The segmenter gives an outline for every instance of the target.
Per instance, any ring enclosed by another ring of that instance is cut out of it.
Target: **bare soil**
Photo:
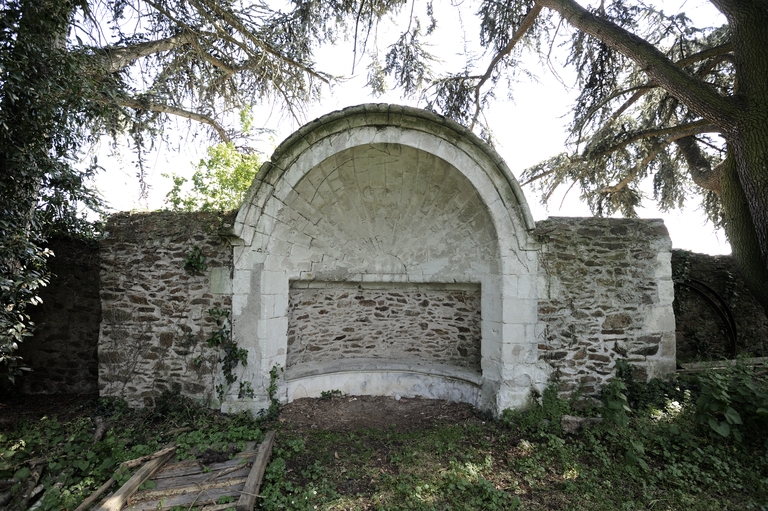
[[[335,396],[327,399],[299,399],[282,407],[278,418],[281,428],[297,432],[310,430],[349,431],[359,429],[390,429],[403,432],[430,428],[442,424],[456,424],[482,421],[488,419],[468,404],[418,398],[400,398],[369,396]],[[8,394],[0,398],[0,430],[12,429],[16,423],[23,420],[34,421],[46,416],[56,416],[61,421],[98,415],[98,395],[53,395],[38,394],[32,395]]]
[[[56,416],[61,421],[68,421],[79,417],[92,416],[95,412],[98,405],[98,395],[94,394],[81,395],[77,394],[31,394],[27,395],[16,393],[9,393],[0,397],[0,430],[7,430],[12,428],[20,421],[26,420],[30,422],[38,420],[45,416],[51,417]]]
[[[442,424],[457,424],[469,422],[479,422],[486,419],[469,404],[418,398],[402,398],[398,400],[391,397],[367,396],[335,396],[328,399],[300,399],[286,405],[282,408],[278,419],[284,428],[298,431],[316,429],[334,431],[348,431],[360,429],[391,429],[401,432],[426,429]]]

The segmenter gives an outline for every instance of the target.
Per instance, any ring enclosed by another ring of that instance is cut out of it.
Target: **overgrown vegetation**
[[[348,509],[471,510],[552,509],[592,510],[639,509],[670,510],[768,509],[768,380],[766,373],[743,367],[670,381],[636,382],[627,364],[619,363],[617,378],[607,387],[599,405],[576,394],[567,399],[559,395],[555,381],[523,411],[506,411],[497,422],[480,415],[460,423],[401,433],[396,429],[338,432],[315,429],[295,430],[288,424],[274,422],[268,427],[281,427],[257,505],[261,509]],[[176,441],[181,459],[212,448],[223,452],[251,439],[260,440],[267,426],[245,415],[228,417],[198,408],[177,396],[165,396],[154,411],[132,411],[115,401],[103,401],[95,411],[115,425],[101,441],[91,444],[94,419],[86,417],[63,423],[51,417],[17,427],[1,436],[0,479],[28,477],[30,459],[43,457],[45,466],[42,481],[46,488],[42,509],[73,509],[77,503],[110,476],[121,461],[157,451],[165,442]],[[563,415],[599,419],[570,434],[563,429]],[[327,399],[342,399],[333,391]],[[192,431],[172,433],[185,426]],[[727,435],[721,423],[730,425]]]
[[[173,393],[168,393],[158,398],[155,409],[130,410],[120,400],[100,400],[95,407],[79,418],[64,422],[54,417],[44,417],[36,422],[16,424],[13,430],[0,433],[0,481],[11,480],[18,481],[13,488],[13,499],[2,509],[13,509],[33,470],[43,468],[39,483],[45,487],[39,511],[73,509],[115,473],[121,462],[154,453],[172,441],[177,447],[176,455],[178,460],[192,458],[207,451],[230,453],[242,451],[248,441],[261,441],[263,437],[262,427],[259,421],[246,414],[228,416],[201,407],[188,399]],[[112,425],[100,440],[94,442],[94,431],[97,421],[96,416]],[[132,475],[127,471],[117,471],[117,483],[121,484]]]
[[[574,396],[570,400],[559,396],[554,383],[524,411],[506,411],[500,421],[473,421],[416,432],[376,431],[282,433],[263,487],[263,509],[587,509],[591,510],[640,509],[674,510],[685,509],[765,509],[768,504],[768,459],[765,440],[758,435],[725,436],[710,423],[711,395],[750,395],[753,401],[729,399],[747,430],[766,432],[765,393],[768,386],[765,375],[744,367],[723,373],[710,373],[680,381],[654,380],[648,384],[634,381],[627,365],[620,363],[619,376],[605,390],[600,407]],[[603,419],[571,435],[561,427],[564,414]],[[713,379],[726,385],[723,392],[712,386]],[[718,420],[726,416],[722,405],[715,414]],[[749,428],[743,417],[751,416]]]
[[[220,364],[224,378],[224,382],[216,385],[216,391],[220,401],[224,400],[231,387],[237,380],[234,370],[238,364],[247,365],[247,350],[238,346],[232,336],[229,310],[215,308],[208,311],[209,315],[213,318],[216,324],[216,329],[206,341],[209,347],[215,347],[221,350]],[[238,398],[253,397],[253,390],[248,382],[240,382]]]

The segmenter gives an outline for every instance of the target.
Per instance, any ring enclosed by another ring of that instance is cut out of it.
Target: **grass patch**
[[[601,406],[585,407],[576,399],[561,399],[553,384],[525,411],[508,411],[498,420],[437,427],[403,434],[392,430],[363,430],[344,432],[283,430],[265,483],[262,509],[434,510],[541,509],[594,510],[725,510],[768,509],[768,459],[766,442],[768,402],[765,377],[743,367],[727,373],[707,374],[680,381],[634,382],[627,367],[619,367],[620,377],[605,389]],[[561,418],[568,414],[602,418],[599,422],[570,435],[562,431]],[[741,417],[731,425],[731,432],[741,431],[741,435],[723,435],[720,423],[730,418]]]

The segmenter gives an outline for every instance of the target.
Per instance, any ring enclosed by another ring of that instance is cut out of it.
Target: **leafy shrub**
[[[768,448],[768,382],[765,373],[758,374],[754,368],[738,365],[734,367],[719,371],[707,371],[698,376],[700,394],[696,402],[696,412],[695,417],[699,424],[717,437],[724,439],[732,439],[737,443],[749,448],[761,447]]]
[[[680,402],[684,400],[687,392],[696,391],[697,387],[694,382],[674,377],[669,379],[654,378],[647,382],[637,382],[633,375],[632,367],[625,359],[618,359],[616,363],[616,376],[623,381],[626,387],[624,391],[628,405],[632,410],[643,411],[647,408],[663,409],[669,400]]]
[[[562,416],[572,412],[572,402],[559,397],[558,382],[552,381],[547,386],[541,395],[532,394],[529,406],[524,410],[516,410],[506,409],[502,412],[501,421],[508,427],[517,427],[523,432],[532,432],[561,431],[560,423]]]

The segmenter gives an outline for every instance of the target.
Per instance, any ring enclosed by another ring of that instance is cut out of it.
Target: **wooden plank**
[[[246,463],[240,466],[233,467],[230,469],[212,472],[202,472],[197,474],[178,476],[178,477],[158,479],[154,477],[152,480],[155,484],[154,491],[160,491],[198,484],[203,484],[215,481],[225,481],[229,479],[243,478],[247,478],[250,471],[250,466]]]
[[[165,465],[162,469],[155,474],[153,478],[155,480],[172,477],[183,476],[188,474],[199,473],[203,471],[203,467],[198,460],[192,459]]]
[[[130,479],[98,508],[98,511],[120,511],[127,500],[138,488],[141,484],[152,476],[175,452],[175,447],[162,455],[145,463],[142,467],[138,469]]]
[[[117,481],[113,475],[112,477],[100,487],[77,507],[74,511],[84,511],[90,508],[91,505],[104,493]]]
[[[221,488],[225,489],[239,485],[244,485],[247,479],[244,475],[243,477],[236,478],[220,481],[214,481],[196,484],[192,483],[178,487],[160,490],[157,489],[138,492],[131,498],[131,503],[148,500],[159,500],[163,498],[177,495],[198,493],[202,491]]]
[[[269,431],[266,435],[264,441],[260,444],[257,456],[236,506],[236,511],[252,511],[259,491],[266,467],[269,461],[274,441],[275,431]]]
[[[242,463],[243,458],[249,462],[258,453],[255,451],[245,451],[235,455],[233,459],[204,466],[197,460],[187,460],[173,464],[167,465],[153,477],[157,481],[164,478],[169,478],[204,473],[206,470],[215,471],[232,467]]]
[[[166,453],[174,451],[175,453],[175,447],[172,443],[171,445],[152,454],[144,456],[134,459],[125,461],[120,464],[120,467],[131,468],[137,467],[148,461],[165,455]]]
[[[168,510],[176,506],[183,506],[185,508],[216,504],[221,497],[236,497],[242,492],[243,484],[239,484],[230,487],[209,489],[202,492],[198,491],[195,492],[156,499],[143,501],[131,502],[129,510],[133,511],[157,511]],[[226,507],[234,507],[236,503],[232,502]]]
[[[87,509],[104,493],[116,482],[114,474],[109,480],[86,499],[74,510],[77,511],[84,511]],[[170,446],[152,454],[135,459],[122,462],[118,467],[118,471],[124,468],[131,468],[139,466],[143,463],[152,459],[162,456],[175,447]]]

